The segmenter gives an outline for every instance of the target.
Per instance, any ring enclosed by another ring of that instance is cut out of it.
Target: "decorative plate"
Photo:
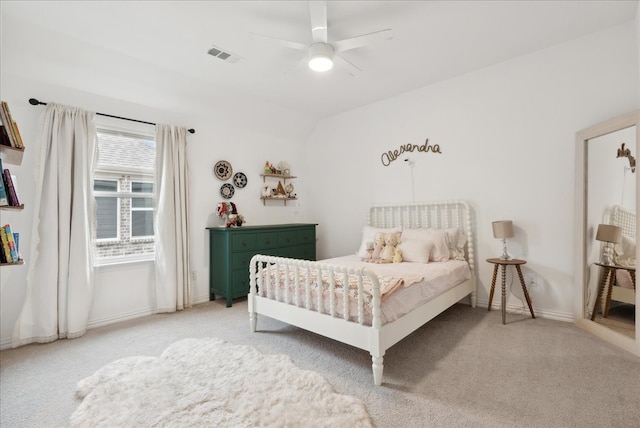
[[[231,177],[232,173],[232,167],[230,163],[224,160],[221,160],[216,163],[214,167],[214,173],[218,179],[225,181]]]
[[[244,188],[247,184],[247,178],[245,174],[241,172],[237,172],[233,177],[233,182],[237,188]]]
[[[221,186],[220,191],[221,196],[226,199],[229,199],[233,197],[235,190],[234,186],[228,183],[226,183]]]

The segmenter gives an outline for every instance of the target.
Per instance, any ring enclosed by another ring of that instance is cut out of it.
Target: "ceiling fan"
[[[308,65],[313,71],[324,72],[333,68],[334,63],[343,68],[354,77],[362,70],[348,61],[338,53],[361,47],[379,40],[387,40],[393,37],[391,29],[386,29],[334,42],[328,44],[327,19],[327,12],[326,1],[308,0],[311,27],[312,43],[308,44],[286,40],[260,34],[251,33],[251,37],[258,37],[285,47],[308,52]]]

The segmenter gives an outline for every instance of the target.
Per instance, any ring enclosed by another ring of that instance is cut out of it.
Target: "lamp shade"
[[[620,227],[613,225],[599,224],[596,236],[596,240],[606,242],[618,243],[621,238],[622,230]]]
[[[511,220],[504,220],[500,221],[496,221],[492,222],[493,232],[494,238],[505,239],[513,237],[514,233],[513,224]]]

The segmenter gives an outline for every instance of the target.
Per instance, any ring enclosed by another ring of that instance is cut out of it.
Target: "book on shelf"
[[[5,128],[7,132],[11,146],[19,149],[23,149],[24,145],[22,139],[19,129],[16,123],[12,118],[9,107],[6,101],[0,101],[0,120]]]
[[[23,259],[22,258],[22,257],[20,249],[20,233],[16,232],[13,232],[13,236],[15,243],[16,250],[18,259],[18,261]]]
[[[11,206],[20,206],[19,198],[14,184],[14,180],[15,176],[11,175],[9,169],[3,169],[3,178],[5,190],[10,207]]]
[[[6,129],[4,125],[0,125],[0,144],[6,146],[12,147],[10,139]]]
[[[15,241],[14,236],[12,232],[10,224],[4,225],[4,230],[7,237],[8,244],[9,250],[9,254],[7,257],[8,260],[11,260],[11,263],[17,263],[19,260],[19,258]]]
[[[2,254],[1,258],[3,263],[12,263],[11,253],[5,228],[0,225],[0,253]]]
[[[9,205],[8,196],[5,187],[3,178],[0,178],[0,206],[7,206]],[[0,171],[3,171],[2,164],[2,159],[0,159]]]

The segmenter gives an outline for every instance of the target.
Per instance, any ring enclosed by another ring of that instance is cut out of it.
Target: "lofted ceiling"
[[[3,70],[12,71],[8,62],[19,63],[19,57],[40,56],[64,71],[58,77],[62,85],[86,79],[83,73],[110,73],[109,79],[120,78],[138,84],[172,85],[189,94],[198,93],[257,100],[316,118],[325,117],[498,63],[635,19],[638,6],[637,0],[620,1],[328,1],[327,6],[329,42],[390,28],[394,38],[342,53],[345,58],[363,70],[353,77],[339,67],[324,73],[313,72],[306,67],[305,53],[251,39],[250,32],[306,43],[312,42],[307,1],[1,1],[3,26],[2,49]],[[145,71],[122,76],[100,63],[117,58],[140,64]],[[77,41],[97,55],[81,55],[52,44],[60,38]],[[214,45],[241,57],[239,61],[230,63],[206,54]],[[156,70],[153,74],[171,76],[171,83],[150,75],[149,70]]]

